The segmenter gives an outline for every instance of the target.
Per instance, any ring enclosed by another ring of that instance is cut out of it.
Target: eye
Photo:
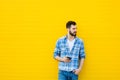
[[[76,28],[73,28],[74,31]]]

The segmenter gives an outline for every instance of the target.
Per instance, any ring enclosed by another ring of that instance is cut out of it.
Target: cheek
[[[73,33],[75,31],[73,30],[69,30]]]
[[[73,31],[73,33],[77,31],[73,30],[72,33]]]

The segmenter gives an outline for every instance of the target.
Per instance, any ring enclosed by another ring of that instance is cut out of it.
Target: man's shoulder
[[[67,37],[66,36],[62,36],[57,39],[59,40],[63,40]]]
[[[76,37],[78,42],[81,42],[79,43],[83,42],[83,39],[79,37]]]
[[[57,41],[57,42],[61,42],[65,40],[66,36],[62,36],[58,38]]]
[[[63,42],[66,38],[66,36],[61,36],[63,37],[58,38],[57,42]],[[76,37],[78,43],[84,42],[83,41],[83,39],[79,37]]]
[[[63,36],[59,38],[59,40],[63,40],[67,37],[65,36]]]

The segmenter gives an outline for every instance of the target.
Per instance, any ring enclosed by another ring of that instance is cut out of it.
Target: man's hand
[[[77,69],[73,71],[77,76],[80,72],[81,70],[81,69]]]
[[[79,74],[82,68],[84,62],[84,58],[83,57],[80,61],[80,64],[78,65],[80,65],[78,69],[77,69],[73,71],[77,76]]]
[[[59,61],[66,62],[70,62],[71,60],[69,58],[65,57],[61,58],[63,57],[56,56],[55,59]]]
[[[64,57],[62,59],[63,62],[70,62],[72,60],[68,59],[70,58]]]

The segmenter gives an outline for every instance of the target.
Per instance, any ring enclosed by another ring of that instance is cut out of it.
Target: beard
[[[70,30],[69,33],[71,36],[77,37],[76,36],[76,32],[73,32],[73,34]]]

